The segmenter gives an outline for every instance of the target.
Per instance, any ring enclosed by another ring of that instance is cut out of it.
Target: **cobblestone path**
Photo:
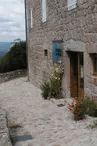
[[[17,125],[21,124],[21,127],[17,128],[13,133],[13,135],[17,136],[26,135],[31,135],[33,139],[23,142],[24,141],[18,142],[16,142],[15,146],[97,146],[97,129],[91,129],[87,128],[87,126],[85,120],[83,121],[76,122],[72,120],[72,117],[68,110],[66,106],[64,107],[59,107],[49,101],[44,100],[42,99],[40,90],[34,86],[29,82],[27,82],[27,78],[20,78],[4,83],[0,84],[0,107],[1,107],[7,111],[9,125],[15,124]]]

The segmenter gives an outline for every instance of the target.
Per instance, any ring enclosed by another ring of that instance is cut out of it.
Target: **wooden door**
[[[78,97],[82,97],[83,99],[84,95],[84,68],[83,57],[83,53],[78,53]]]
[[[71,97],[78,97],[78,62],[77,53],[73,52],[71,52],[70,55],[70,82],[71,86],[70,84],[71,92]]]
[[[83,53],[74,52],[70,52],[70,83],[71,97],[83,97],[84,95],[84,82],[83,67]]]

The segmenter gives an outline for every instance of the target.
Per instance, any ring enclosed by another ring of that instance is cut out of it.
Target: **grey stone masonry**
[[[5,73],[0,73],[0,83],[8,81],[16,78],[26,76],[27,74],[27,70],[17,70],[13,71]]]
[[[4,110],[0,109],[0,146],[12,146],[11,143],[9,133],[7,126],[7,123],[6,114]]]
[[[35,85],[39,87],[41,84],[44,78],[48,78],[50,75],[53,66],[52,59],[52,41],[57,40],[63,40],[64,44],[63,48],[64,60],[64,70],[63,87],[63,91],[66,97],[70,97],[70,60],[66,52],[68,49],[67,47],[69,42],[73,42],[73,44],[76,44],[74,50],[77,49],[78,44],[80,45],[79,50],[76,50],[84,53],[84,87],[85,93],[91,93],[88,95],[96,95],[97,93],[97,84],[94,82],[97,82],[97,77],[94,78],[91,74],[92,70],[92,62],[90,58],[90,53],[97,53],[97,0],[77,0],[77,4],[75,9],[69,10],[68,9],[67,4],[67,0],[47,0],[47,21],[44,23],[42,23],[42,5],[41,0],[26,0],[26,8],[28,9],[32,9],[33,19],[33,28],[27,30],[28,50],[29,77],[31,81]],[[44,56],[44,50],[47,49],[48,51],[48,56]],[[68,46],[72,46],[72,43],[71,45]]]

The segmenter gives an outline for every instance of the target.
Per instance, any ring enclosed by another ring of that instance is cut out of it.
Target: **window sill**
[[[90,75],[91,81],[92,84],[96,86],[97,86],[97,75]]]
[[[72,10],[76,8],[77,8],[77,3],[74,4],[70,6],[68,6],[68,11]]]
[[[41,22],[42,27],[43,26],[46,26],[47,25],[47,21],[43,22]]]
[[[97,75],[91,74],[90,77],[94,79],[97,79]]]
[[[48,21],[46,20],[47,21],[42,21],[42,24],[46,23]]]

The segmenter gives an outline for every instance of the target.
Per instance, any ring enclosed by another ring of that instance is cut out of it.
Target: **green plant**
[[[43,96],[45,100],[46,99],[49,97],[50,100],[50,98],[54,98],[59,99],[61,96],[61,87],[62,81],[63,71],[62,64],[60,61],[59,64],[54,64],[53,73],[51,75],[49,82],[46,82],[46,81],[42,84],[41,88],[42,92],[42,98]]]
[[[49,82],[45,81],[44,82],[41,86],[42,93],[41,94],[44,99],[48,99],[50,91],[50,87]]]
[[[87,114],[92,117],[97,117],[97,105],[94,99],[94,97],[92,97],[92,101],[89,97],[85,97],[83,101],[83,107],[86,109],[88,109],[88,113]]]
[[[63,71],[62,64],[60,61],[59,64],[54,64],[53,73],[51,75],[49,82],[46,82],[46,81],[42,84],[41,88],[42,92],[42,97],[43,95],[44,99],[47,99],[48,97],[50,98],[48,99],[53,98],[59,99],[61,96],[61,87],[62,81]]]
[[[90,124],[86,127],[88,128],[92,128],[90,129],[97,128],[97,124],[93,124],[93,125]]]
[[[93,97],[92,96],[92,100],[88,97],[83,98],[85,99],[75,100],[75,102],[72,102],[72,104],[68,106],[68,109],[72,112],[74,116],[74,120],[81,120],[85,118],[85,115],[88,115],[93,117],[97,117],[97,106],[96,102],[95,102]]]
[[[92,101],[89,97],[85,97],[87,98],[84,98],[83,103],[84,108],[87,108],[88,110],[88,115],[93,117],[97,117],[97,104],[94,99],[94,97],[92,97]]]
[[[74,120],[81,120],[85,118],[85,115],[87,111],[86,110],[83,106],[82,102],[80,101],[81,102],[77,101],[76,102],[72,102],[72,104],[68,106],[68,109],[72,112],[74,116]]]
[[[57,98],[58,99],[60,95],[61,91],[61,83],[59,74],[55,75],[50,78],[50,98]]]
[[[15,40],[17,41],[13,43],[15,44],[10,47],[12,48],[9,48],[9,52],[4,55],[0,60],[0,73],[8,72],[11,71],[19,69],[26,69],[27,67],[26,51],[26,42],[22,41],[18,39],[19,40]]]
[[[61,96],[61,87],[62,81],[63,71],[62,64],[60,61],[59,64],[54,64],[53,74],[52,75],[50,79],[50,98],[54,98],[59,99]]]

